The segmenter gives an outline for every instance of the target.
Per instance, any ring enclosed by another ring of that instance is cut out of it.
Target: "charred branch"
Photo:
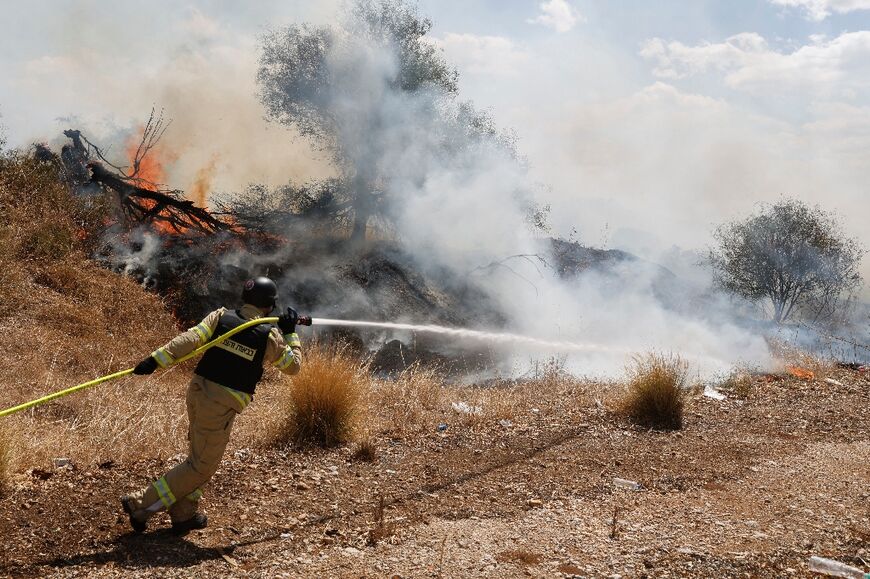
[[[91,181],[102,185],[117,194],[126,219],[131,222],[142,223],[155,222],[165,224],[177,233],[185,233],[196,232],[208,234],[232,229],[232,225],[218,218],[207,210],[194,205],[192,201],[183,199],[179,191],[153,191],[139,186],[108,170],[99,162],[94,161],[87,164],[91,174]]]
[[[94,183],[116,194],[123,218],[129,224],[163,224],[170,231],[179,234],[206,234],[232,230],[233,226],[230,222],[184,198],[182,191],[162,189],[159,184],[147,180],[139,176],[143,161],[157,144],[168,126],[161,113],[156,113],[153,108],[143,130],[142,137],[131,159],[132,166],[122,167],[109,161],[103,151],[78,130],[74,129],[65,130],[64,135],[72,141],[62,148],[60,159],[69,179],[80,186]]]

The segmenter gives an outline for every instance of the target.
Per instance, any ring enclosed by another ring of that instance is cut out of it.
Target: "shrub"
[[[277,437],[279,445],[289,442],[330,446],[351,440],[363,404],[362,395],[369,380],[364,367],[341,347],[323,348],[314,348],[308,351],[302,371],[293,378],[287,418]]]
[[[682,425],[683,410],[687,391],[685,387],[688,368],[688,364],[678,357],[659,354],[649,354],[636,357],[627,369],[628,379],[628,390],[620,405],[620,411],[633,422],[642,426],[670,430],[680,429]]]

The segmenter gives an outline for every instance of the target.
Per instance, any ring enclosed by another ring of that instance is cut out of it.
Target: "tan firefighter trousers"
[[[194,374],[187,392],[187,410],[189,422],[188,436],[189,444],[188,457],[158,480],[130,497],[135,518],[143,521],[160,510],[168,509],[173,523],[189,520],[196,512],[202,493],[201,488],[216,472],[227,445],[235,417],[243,408],[239,401],[239,393]]]

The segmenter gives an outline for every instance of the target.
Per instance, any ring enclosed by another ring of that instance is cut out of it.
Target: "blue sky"
[[[585,243],[623,247],[650,256],[674,246],[702,248],[714,224],[746,214],[760,203],[791,195],[841,213],[848,230],[869,244],[867,187],[870,177],[870,0],[621,0],[468,1],[421,0],[419,9],[435,21],[432,36],[460,72],[461,95],[492,111],[499,123],[514,130],[553,211],[553,228],[563,235],[575,228]],[[37,140],[58,141],[61,130],[75,124],[103,142],[118,142],[156,105],[174,120],[166,139],[180,155],[170,168],[171,185],[184,189],[204,165],[216,165],[214,187],[233,191],[252,181],[275,184],[329,173],[324,161],[286,130],[263,120],[254,82],[259,34],[268,27],[306,21],[318,24],[334,21],[339,1],[270,0],[246,3],[223,0],[192,2],[156,1],[145,3],[72,0],[23,4],[0,0],[6,26],[0,44],[0,122],[12,147]]]

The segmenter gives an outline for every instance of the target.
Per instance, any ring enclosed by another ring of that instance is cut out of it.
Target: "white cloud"
[[[558,32],[563,33],[569,31],[579,22],[583,22],[585,20],[578,11],[565,0],[550,0],[541,3],[540,6],[541,13],[536,17],[528,20],[529,23],[536,24],[540,24],[552,28]]]
[[[461,72],[476,75],[484,74],[511,75],[516,73],[518,67],[528,62],[530,56],[526,51],[508,38],[499,36],[481,36],[470,34],[447,33],[442,39],[433,39],[434,43],[443,49],[448,61],[457,66]]]
[[[768,0],[774,4],[790,8],[797,8],[803,10],[807,18],[811,20],[818,21],[824,20],[833,13],[841,14],[859,10],[870,10],[870,0]]]
[[[657,252],[675,244],[687,248],[704,248],[715,225],[741,217],[755,210],[758,202],[774,202],[784,194],[841,214],[847,232],[870,245],[870,232],[866,227],[866,184],[870,168],[865,152],[870,149],[870,107],[824,102],[810,108],[808,121],[788,122],[748,111],[723,99],[689,92],[661,80],[621,98],[539,107],[526,125],[539,127],[536,132],[521,126],[524,149],[531,161],[535,176],[553,186],[544,201],[552,205],[551,221],[558,232],[578,228],[585,243],[603,243],[603,223],[608,225],[611,240],[621,237],[619,246],[654,259]],[[647,237],[627,244],[628,232],[644,232]],[[870,259],[861,270],[870,279]]]
[[[823,96],[849,99],[870,91],[870,30],[844,33],[830,40],[822,36],[812,36],[809,43],[790,52],[781,52],[771,47],[763,37],[754,33],[743,33],[727,38],[723,43],[708,43],[692,46],[675,41],[669,42],[656,38],[646,41],[639,54],[654,63],[653,73],[662,78],[682,78],[716,71],[724,75],[724,83],[731,88],[757,94],[780,94],[785,91],[805,90],[815,97]]]

